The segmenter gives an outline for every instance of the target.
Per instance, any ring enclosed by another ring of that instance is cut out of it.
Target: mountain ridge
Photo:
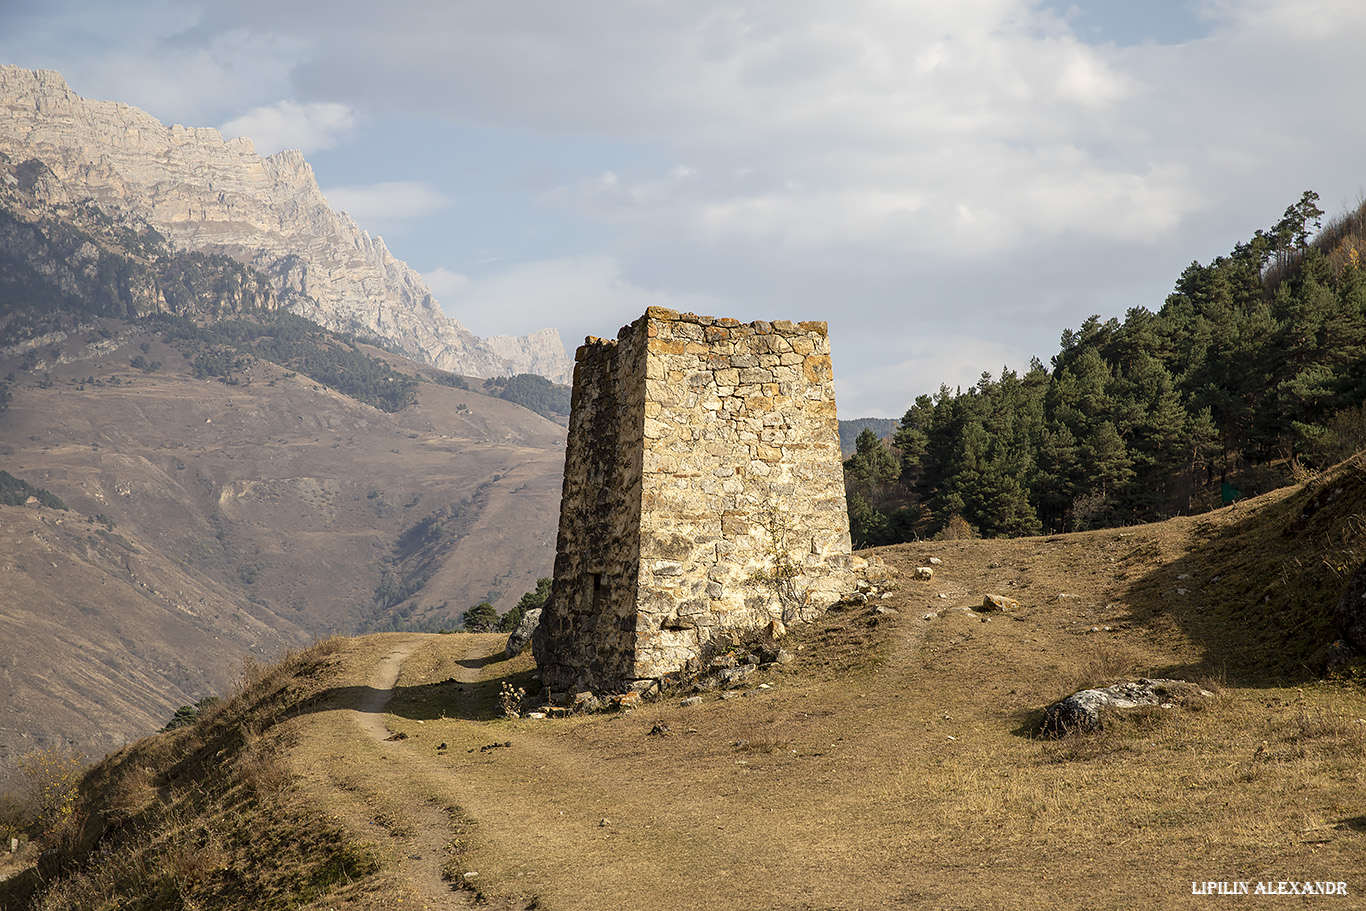
[[[392,254],[381,238],[369,236],[348,214],[331,210],[303,153],[291,149],[262,158],[248,138],[225,140],[217,129],[164,124],[126,103],[86,100],[73,91],[58,72],[0,65],[0,150],[18,160],[38,159],[51,169],[72,197],[88,197],[103,207],[133,211],[175,243],[196,251],[225,254],[270,276],[287,308],[325,327],[383,341],[415,359],[452,372],[483,377],[527,372],[564,383],[573,371],[557,331],[549,328],[521,338],[479,339],[457,321],[445,315],[421,276]]]

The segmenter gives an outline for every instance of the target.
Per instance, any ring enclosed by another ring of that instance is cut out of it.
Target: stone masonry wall
[[[646,343],[642,323],[638,321],[614,341],[591,338],[577,350],[552,594],[532,641],[545,685],[559,692],[590,681],[623,681],[634,677],[635,588],[639,570]]]
[[[854,587],[827,329],[823,322],[740,322],[652,308],[611,342],[592,339],[578,351],[554,589],[535,643],[543,680],[551,690],[636,688],[678,671],[694,670],[709,653],[729,645],[731,636],[781,621],[810,620]]]

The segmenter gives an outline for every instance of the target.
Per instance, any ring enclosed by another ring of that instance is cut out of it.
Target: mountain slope
[[[381,239],[369,237],[348,215],[331,211],[302,153],[290,150],[262,159],[247,138],[225,141],[215,129],[163,125],[140,110],[121,103],[85,100],[71,91],[58,73],[0,66],[0,152],[20,162],[37,158],[53,171],[74,201],[90,198],[103,207],[137,213],[176,244],[198,251],[226,254],[269,275],[291,310],[329,328],[386,341],[411,357],[447,370],[481,377],[534,372],[563,383],[573,368],[554,329],[518,339],[481,340],[444,314],[419,275],[391,254]]]
[[[149,325],[99,320],[80,336],[0,361],[0,376],[18,370],[9,408],[0,413],[0,459],[11,474],[56,493],[72,511],[0,506],[8,584],[0,594],[8,634],[0,643],[7,716],[0,744],[19,751],[18,729],[101,748],[155,728],[176,706],[221,689],[245,653],[266,657],[317,634],[412,625],[454,626],[460,611],[486,599],[505,610],[551,569],[564,428],[511,403],[433,382],[416,387],[416,404],[390,415],[277,365],[257,359],[224,380],[195,376],[202,347],[175,347]],[[137,697],[116,697],[137,679]],[[139,357],[153,372],[130,367]]]
[[[1340,579],[1317,565],[1325,557],[1364,556],[1355,516],[1366,510],[1366,470],[1358,461],[1308,487],[1279,492],[1195,519],[1045,538],[927,542],[877,550],[904,580],[887,598],[793,628],[785,643],[795,660],[756,671],[736,699],[707,691],[699,706],[665,698],[628,713],[540,720],[499,718],[499,694],[533,684],[529,657],[500,661],[501,637],[385,635],[328,643],[245,681],[239,698],[188,731],[147,740],[108,760],[86,779],[88,823],[61,876],[51,854],[43,909],[145,904],[176,875],[178,901],[224,908],[284,906],[366,909],[395,906],[593,909],[735,906],[786,909],[865,907],[1172,909],[1208,907],[1193,881],[1345,882],[1347,908],[1366,890],[1358,862],[1366,842],[1360,759],[1366,749],[1366,693],[1354,682],[1316,682],[1265,652],[1285,645],[1310,655],[1320,644]],[[1083,685],[1175,672],[1205,681],[1219,692],[1199,709],[1157,709],[1107,721],[1105,731],[1053,741],[1037,736],[1043,705]],[[1292,640],[1249,650],[1223,640],[1241,627],[1267,626],[1285,607],[1282,584],[1320,607]],[[1236,614],[1210,609],[1225,595],[1274,579],[1271,599],[1247,599]],[[984,593],[1009,593],[1021,606],[1005,614],[976,614]],[[287,849],[275,863],[252,854],[244,829]],[[914,566],[939,558],[933,582],[910,582]],[[37,880],[23,875],[0,888],[14,897]],[[350,875],[326,877],[328,857]]]
[[[135,213],[73,198],[74,185],[37,160],[16,161],[0,154],[0,468],[56,496],[0,508],[4,584],[0,591],[0,782],[32,748],[66,744],[96,755],[161,726],[176,708],[224,688],[244,656],[271,659],[285,647],[333,632],[454,628],[462,611],[484,600],[506,610],[551,569],[564,428],[508,401],[472,391],[470,381],[332,333],[287,312],[267,277],[227,256],[179,249]]]

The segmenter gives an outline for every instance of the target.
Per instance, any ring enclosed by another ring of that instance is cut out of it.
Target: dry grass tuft
[[[1063,696],[1070,695],[1081,690],[1096,687],[1101,687],[1143,676],[1144,669],[1140,657],[1131,649],[1107,642],[1103,642],[1092,647],[1081,664],[1069,677]]]
[[[757,739],[743,739],[732,742],[736,752],[756,754],[769,754],[790,752],[792,743],[789,739],[759,738]]]
[[[292,779],[292,775],[286,762],[281,757],[270,751],[254,751],[239,763],[236,776],[242,786],[260,796],[273,794],[288,787]]]
[[[368,848],[319,812],[314,801],[296,787],[288,751],[298,742],[291,727],[300,707],[329,691],[347,641],[333,638],[291,655],[272,668],[248,662],[233,696],[202,715],[192,726],[145,739],[106,759],[87,774],[69,824],[50,836],[39,883],[29,880],[24,905],[39,911],[112,907],[262,909],[295,908],[343,891],[366,896],[371,885],[385,879],[379,862]],[[9,897],[0,884],[0,906]]]

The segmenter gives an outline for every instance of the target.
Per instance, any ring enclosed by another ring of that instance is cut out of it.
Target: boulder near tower
[[[647,687],[669,674],[697,668],[712,653],[730,645],[732,636],[770,625],[814,618],[854,586],[827,326],[824,322],[739,322],[653,307],[611,340],[590,338],[577,350],[554,583],[532,644],[544,683],[553,695],[576,689],[620,691]]]

